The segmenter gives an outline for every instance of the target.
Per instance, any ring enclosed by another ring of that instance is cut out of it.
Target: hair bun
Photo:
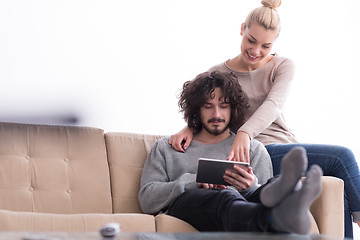
[[[268,8],[276,10],[281,4],[281,0],[262,0],[261,3],[264,7],[268,7]]]

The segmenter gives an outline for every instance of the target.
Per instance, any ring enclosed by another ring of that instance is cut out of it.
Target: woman
[[[209,71],[217,70],[229,72],[233,72],[238,78],[240,84],[248,95],[250,103],[250,107],[245,117],[246,122],[238,131],[228,157],[229,160],[244,161],[249,161],[249,141],[254,138],[262,142],[266,147],[272,159],[275,176],[280,173],[280,160],[293,146],[302,146],[307,150],[309,163],[309,167],[314,164],[321,166],[325,175],[341,178],[345,184],[345,237],[353,237],[351,217],[360,227],[360,175],[358,165],[352,152],[346,148],[337,146],[297,143],[296,139],[283,118],[282,109],[286,99],[290,83],[294,74],[294,66],[291,60],[274,54],[269,54],[280,32],[280,21],[276,8],[280,6],[282,0],[262,0],[262,7],[257,8],[252,11],[241,26],[241,54],[223,63],[212,67]],[[177,151],[185,151],[193,136],[193,130],[187,127],[170,138],[169,142]]]

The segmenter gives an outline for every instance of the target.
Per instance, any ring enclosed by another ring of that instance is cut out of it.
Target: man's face
[[[211,97],[208,98],[206,103],[200,108],[200,112],[203,126],[204,130],[205,130],[211,134],[215,135],[219,135],[226,131],[228,127],[231,115],[231,110],[230,103],[226,102],[226,100],[223,96],[223,91],[219,88],[215,88],[214,92],[211,93]]]

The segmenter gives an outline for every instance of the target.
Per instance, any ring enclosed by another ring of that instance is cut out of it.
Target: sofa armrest
[[[327,176],[323,176],[322,179],[323,189],[321,194],[315,201],[312,205],[310,210],[317,224],[320,233],[326,235],[342,238],[344,237],[344,184],[342,180],[338,178],[334,177]]]

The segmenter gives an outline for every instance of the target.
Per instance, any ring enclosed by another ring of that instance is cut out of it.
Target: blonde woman
[[[308,154],[308,167],[315,164],[320,165],[325,175],[341,178],[345,184],[345,237],[352,237],[352,220],[360,225],[360,175],[358,166],[352,151],[344,147],[316,144],[302,144],[297,141],[284,119],[282,111],[294,73],[294,63],[289,59],[270,52],[280,32],[280,21],[277,9],[281,4],[281,0],[262,0],[262,6],[250,12],[245,21],[241,26],[241,34],[242,38],[240,54],[212,68],[208,71],[219,70],[225,72],[233,72],[239,80],[240,84],[247,94],[249,98],[250,107],[245,116],[246,121],[237,132],[235,140],[228,156],[228,160],[249,161],[249,147],[251,139],[256,139],[264,144],[272,159],[274,175],[278,175],[280,171],[280,162],[283,156],[292,148],[296,146],[301,146],[305,148]],[[193,135],[193,129],[186,127],[170,138],[169,142],[176,150],[184,152],[191,142]]]

